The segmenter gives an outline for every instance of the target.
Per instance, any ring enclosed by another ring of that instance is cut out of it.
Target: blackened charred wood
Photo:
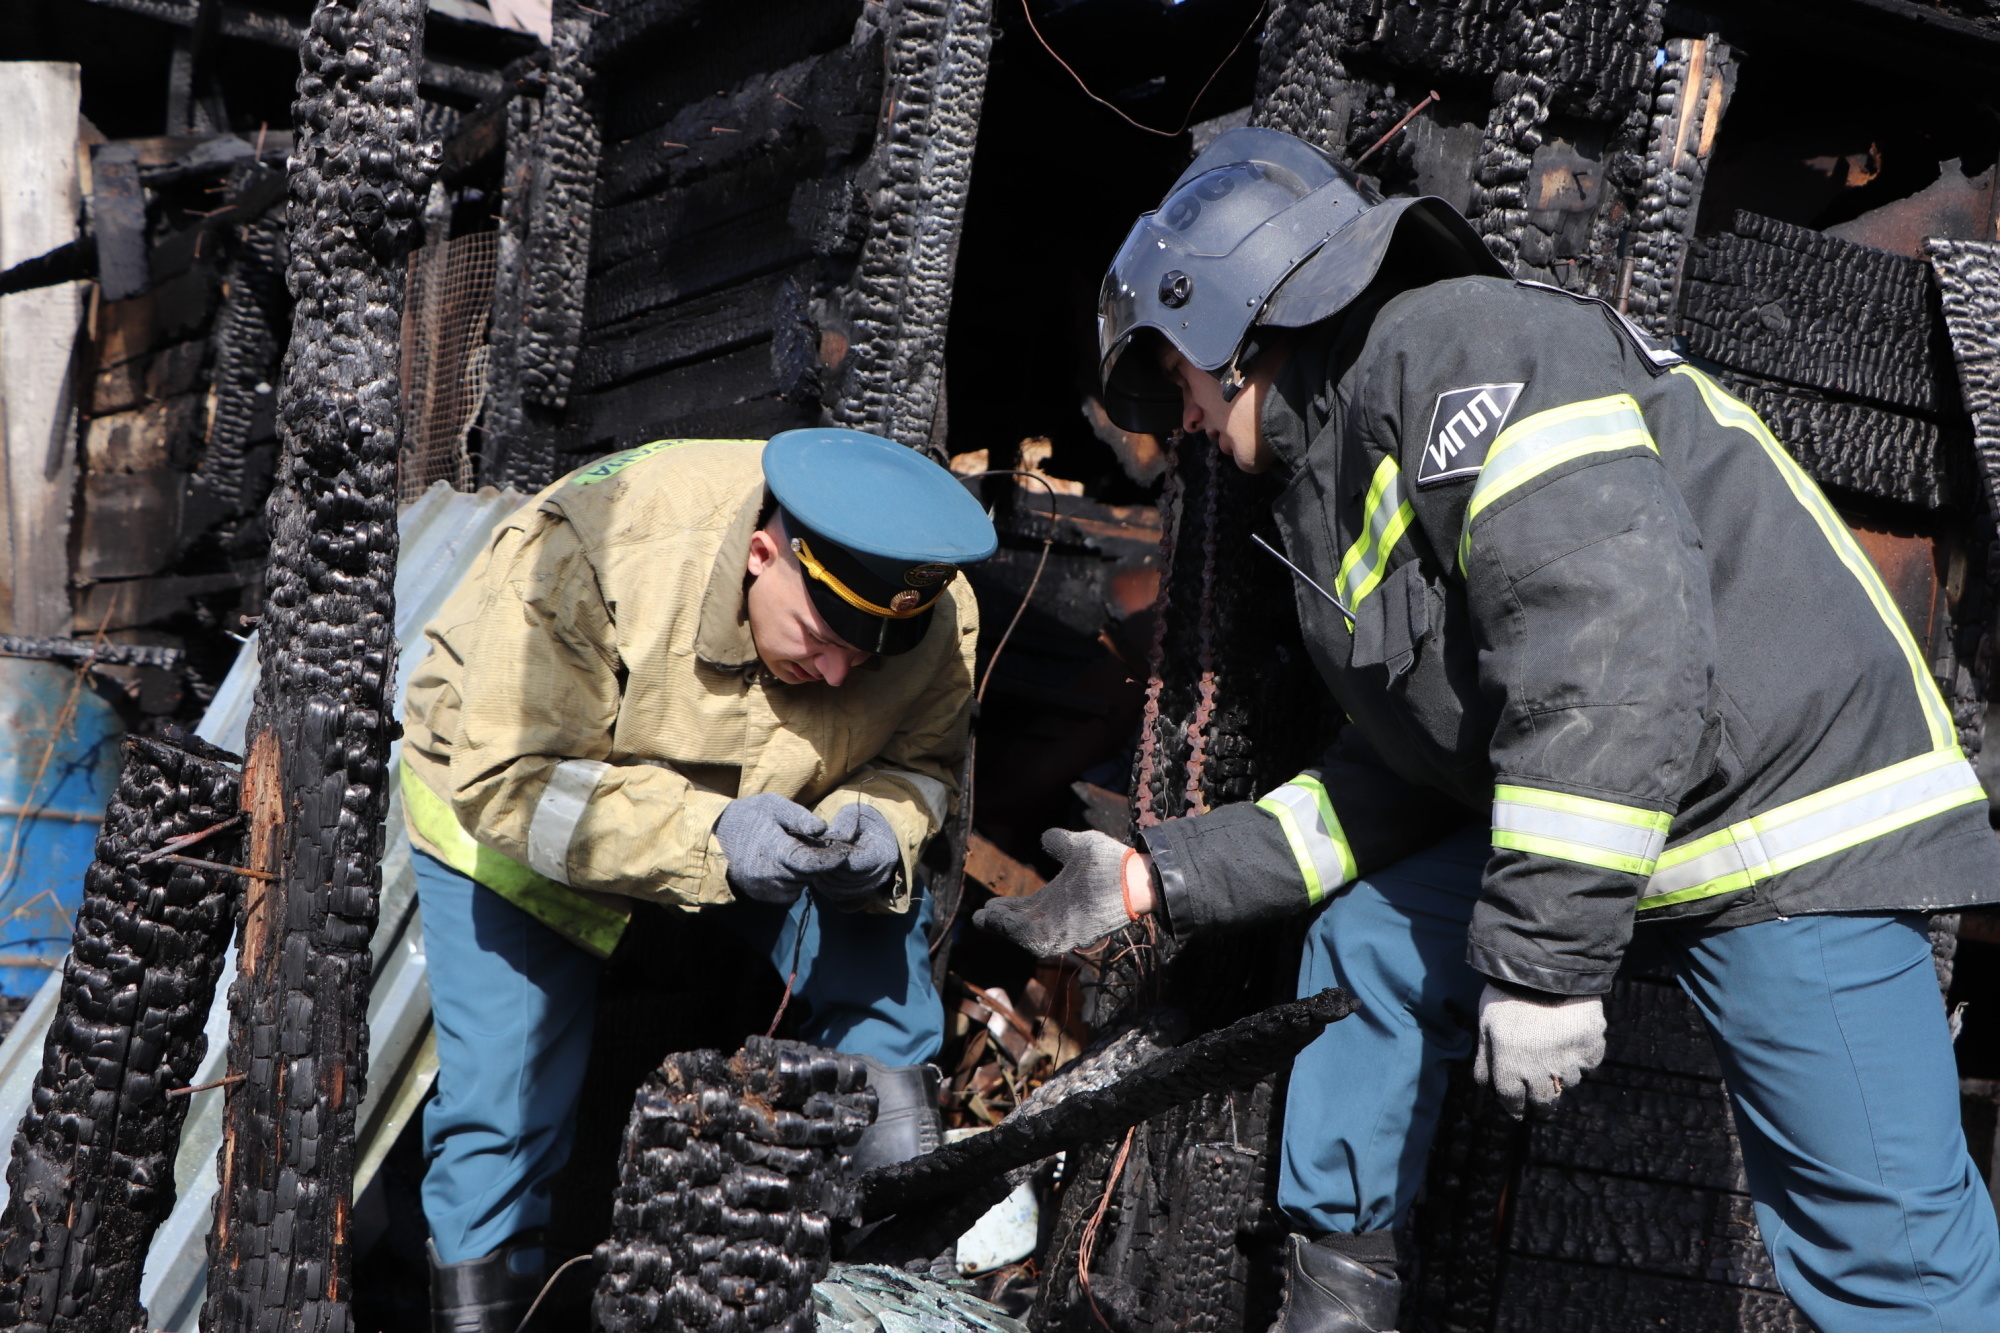
[[[260,219],[239,229],[228,263],[224,298],[213,331],[212,411],[195,475],[197,485],[231,510],[240,512],[244,503],[249,448],[275,434],[275,394],[290,311],[285,284],[285,240],[281,221]]]
[[[1665,59],[1654,80],[1641,183],[1633,216],[1627,269],[1621,273],[1613,296],[1633,321],[1662,339],[1673,335],[1687,248],[1692,240],[1714,139],[1735,83],[1735,60],[1727,43],[1714,38],[1673,38],[1662,47]]]
[[[1324,0],[1320,3],[1284,5],[1293,17],[1276,21],[1266,34],[1265,52],[1282,54],[1299,35],[1378,65],[1415,72],[1424,80],[1489,78],[1528,64],[1534,40],[1528,19],[1542,6],[1511,0]],[[1608,3],[1564,4],[1551,11],[1557,44],[1545,66],[1553,108],[1563,115],[1610,123],[1620,122],[1643,91],[1661,32],[1661,6],[1654,0],[1612,0]],[[1311,56],[1307,63],[1323,64],[1323,57]]]
[[[908,1207],[881,1225],[842,1257],[852,1262],[915,1266],[927,1272],[932,1260],[949,1248],[978,1218],[1036,1175],[1041,1163],[1030,1163],[969,1185],[953,1195]],[[1155,1009],[1128,1022],[1098,1033],[1085,1051],[1033,1090],[1002,1124],[1016,1124],[1037,1116],[1077,1094],[1109,1088],[1151,1062],[1188,1037],[1188,1015],[1176,1009]]]
[[[593,1307],[596,1324],[611,1333],[810,1333],[814,1326],[812,1285],[829,1271],[833,1220],[851,1220],[855,1196],[847,1175],[848,1153],[875,1114],[862,1060],[800,1043],[753,1037],[733,1057],[707,1050],[673,1054],[638,1090],[624,1140],[611,1237],[595,1251],[600,1279]]]
[[[1742,374],[1723,372],[1719,377],[1724,386],[1755,410],[1783,446],[1820,485],[1839,491],[1932,510],[1976,503],[1979,485],[1972,475],[1963,428],[1858,400]]]
[[[1992,512],[2000,512],[2000,243],[1933,239],[1925,244],[1941,290],[1943,313],[1956,369],[1958,403],[1971,418],[1982,491]]]
[[[868,232],[843,312],[852,333],[843,389],[828,414],[834,423],[874,432],[920,450],[931,446],[943,392],[944,348],[957,250],[983,103],[991,41],[992,0],[903,0],[888,40],[887,122],[877,140],[872,172],[866,174],[871,210]]]
[[[1252,1083],[1287,1063],[1329,1025],[1353,1012],[1354,1004],[1347,992],[1331,988],[1308,998],[1277,1005],[1172,1049],[1108,1086],[1077,1091],[1034,1115],[1010,1118],[990,1131],[915,1159],[872,1171],[860,1181],[862,1216],[875,1219],[944,1195],[1067,1148],[1113,1135],[1179,1104]]]
[[[1681,319],[1690,353],[1743,372],[1928,413],[1949,405],[1950,354],[1943,346],[1929,274],[1925,263],[1739,210],[1729,228],[1695,245],[1690,252]]]
[[[238,810],[239,776],[225,761],[236,758],[190,739],[184,747],[133,736],[88,869],[58,1002],[27,1113],[13,1143],[6,1211],[0,1218],[0,1327],[73,1333],[127,1333],[147,1327],[139,1301],[141,1271],[154,1231],[174,1204],[174,1161],[189,1100],[170,1093],[187,1085],[206,1054],[204,1027],[234,924],[238,877],[142,857],[177,839],[226,823]],[[203,842],[206,855],[230,862],[240,854],[240,833],[226,830]]]
[[[592,19],[578,4],[563,0],[555,6],[546,88],[541,99],[517,98],[508,104],[505,174],[487,376],[488,402],[483,423],[482,482],[534,492],[559,474],[557,420],[568,401],[585,318],[584,303],[600,142],[596,115],[587,102],[585,53]]]
[[[102,642],[87,639],[49,638],[0,634],[0,655],[53,661],[90,662],[106,665],[157,667],[170,670],[176,668],[184,655],[182,650],[169,647]]]
[[[278,406],[281,461],[267,512],[272,538],[244,782],[249,868],[276,877],[245,896],[230,1025],[230,1074],[244,1076],[227,1099],[203,1328],[224,1331],[341,1333],[350,1326],[349,1230],[356,1112],[365,1091],[366,1005],[380,874],[396,643],[393,630],[402,279],[438,154],[420,134],[415,67],[426,13],[422,0],[322,0],[301,50],[290,180],[288,283],[295,305]]]
[[[634,137],[605,154],[599,199],[605,205],[619,204],[770,162],[780,163],[790,183],[822,174],[828,162],[867,151],[879,113],[883,75],[881,42],[872,33],[865,39],[748,79],[724,93],[699,99],[678,110],[663,126]],[[597,262],[617,254],[618,234],[608,219]]]
[[[92,278],[96,275],[97,257],[95,238],[87,233],[78,239],[63,244],[43,254],[21,261],[0,273],[0,296],[72,281]]]
[[[1925,244],[1941,292],[1943,313],[1956,370],[1957,405],[1970,417],[1976,478],[1963,507],[1978,517],[1966,539],[1965,570],[1953,607],[1955,672],[1947,685],[1961,744],[1973,755],[1989,795],[2000,788],[2000,746],[1984,747],[1985,734],[2000,723],[1992,710],[1992,657],[1986,647],[1995,590],[2000,588],[2000,541],[1994,540],[1994,514],[2000,514],[2000,244],[1933,239]],[[1984,560],[1978,559],[1977,544],[1984,544]]]

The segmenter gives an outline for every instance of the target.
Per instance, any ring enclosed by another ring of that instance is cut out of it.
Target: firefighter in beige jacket
[[[867,1058],[882,1111],[857,1155],[895,1161],[935,1141],[935,1095],[925,1066],[942,1040],[942,1009],[929,978],[919,852],[948,816],[967,739],[978,612],[956,570],[996,548],[991,523],[954,477],[910,450],[851,431],[812,430],[757,441],[662,441],[620,454],[559,481],[498,527],[486,554],[425,631],[431,646],[406,695],[402,785],[418,870],[440,1051],[439,1095],[427,1113],[425,1207],[435,1245],[433,1306],[437,1328],[513,1330],[539,1285],[550,1179],[568,1157],[570,1124],[586,1061],[597,964],[615,948],[636,900],[711,911],[788,973],[795,954],[809,1040]]]

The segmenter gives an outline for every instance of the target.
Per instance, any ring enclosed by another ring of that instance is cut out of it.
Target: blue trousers
[[[423,1207],[442,1263],[482,1258],[516,1233],[548,1223],[551,1180],[569,1158],[576,1108],[589,1056],[598,961],[501,897],[420,851],[414,853],[439,1061],[438,1088],[423,1117],[427,1170],[422,1189]],[[943,1009],[931,981],[926,932],[931,913],[928,896],[904,915],[848,913],[818,908],[809,893],[789,909],[746,902],[708,909],[788,976],[797,957],[796,997],[811,1009],[802,1036],[808,1041],[899,1067],[930,1060],[943,1044]]]
[[[1956,1070],[1922,914],[1807,915],[1725,930],[1655,924],[1680,981],[1710,1029],[1730,1094],[1759,1226],[1782,1286],[1821,1333],[2000,1330],[2000,1225],[1961,1135]],[[1351,886],[1328,902],[1310,931],[1301,965],[1300,994],[1342,984],[1358,997],[1360,1012],[1326,1030],[1295,1062],[1284,1122],[1278,1203],[1302,1229],[1353,1232],[1402,1226],[1414,1202],[1441,1109],[1446,1061],[1470,1056],[1481,978],[1464,961],[1466,931],[1488,851],[1486,830],[1470,829]]]

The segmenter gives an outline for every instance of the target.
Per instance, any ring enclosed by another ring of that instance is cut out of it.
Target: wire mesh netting
[[[495,278],[498,232],[484,231],[453,237],[443,246],[427,245],[411,253],[404,319],[404,387],[405,427],[398,500],[408,503],[441,479],[458,490],[472,490],[475,469],[467,445],[469,431],[480,410],[486,388],[487,330]]]

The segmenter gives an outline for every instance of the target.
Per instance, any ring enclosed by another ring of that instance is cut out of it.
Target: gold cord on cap
[[[887,607],[871,602],[847,586],[816,559],[802,538],[792,537],[791,548],[808,574],[828,587],[851,606],[868,614],[887,619],[910,619],[929,611],[942,593],[944,584],[940,584],[929,600],[919,603],[920,594],[913,589],[897,592]]]

